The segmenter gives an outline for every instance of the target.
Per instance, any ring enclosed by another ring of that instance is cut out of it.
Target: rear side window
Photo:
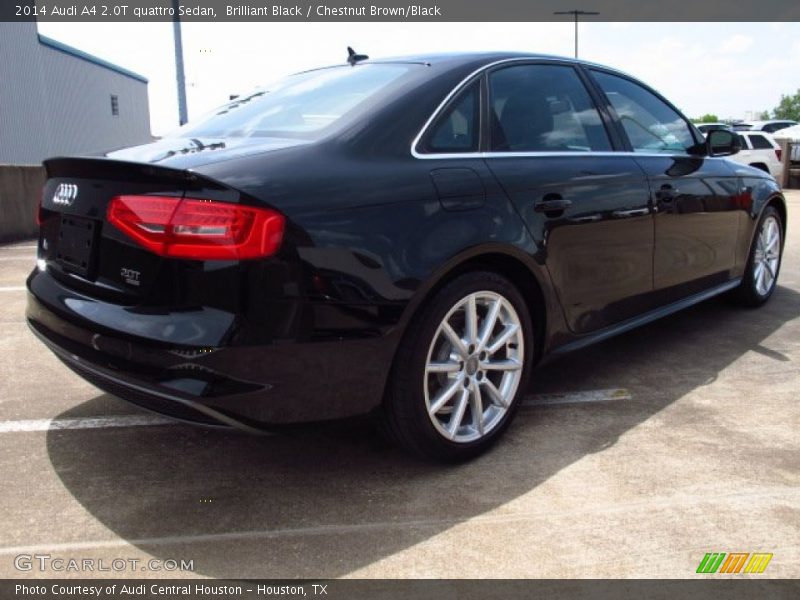
[[[497,152],[513,152],[604,151],[611,150],[611,145],[600,116],[581,80],[574,69],[568,66],[527,64],[508,67],[492,72],[489,77],[490,102],[491,150]]]
[[[458,152],[474,152],[478,150],[479,130],[480,126],[479,107],[479,84],[475,82],[457,98],[437,121],[422,149],[425,152],[439,153]]]
[[[764,136],[758,135],[751,135],[749,136],[753,149],[773,149],[772,144]]]
[[[645,88],[627,79],[603,72],[593,71],[593,76],[616,112],[635,152],[652,153],[682,153],[690,151],[696,144],[689,125],[683,117],[657,96]]]

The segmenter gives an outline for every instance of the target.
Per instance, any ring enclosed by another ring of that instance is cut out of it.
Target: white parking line
[[[4,251],[21,250],[25,250],[36,249],[39,247],[34,244],[32,245],[18,245],[4,246],[0,246],[0,250]]]
[[[32,263],[32,264],[36,262],[36,258],[35,254],[29,254],[27,253],[16,256],[0,256],[0,262],[13,262],[28,261]]]
[[[26,289],[25,286],[0,286],[0,292],[10,292],[23,291]]]
[[[523,401],[522,407],[541,406],[580,403],[603,402],[625,400],[630,400],[632,397],[629,391],[623,388],[606,389],[563,393],[540,394],[527,396]]]
[[[123,415],[119,416],[110,416],[56,419],[44,419],[0,421],[0,433],[38,432],[53,430],[71,430],[122,427],[145,427],[178,424],[175,420],[155,415]],[[566,404],[630,400],[632,397],[629,391],[623,388],[608,389],[563,393],[529,395],[523,399],[522,407],[533,407]]]
[[[76,418],[0,421],[0,433],[29,432],[56,430],[95,429],[102,428],[156,426],[174,424],[178,421],[154,415],[123,415],[119,416]]]

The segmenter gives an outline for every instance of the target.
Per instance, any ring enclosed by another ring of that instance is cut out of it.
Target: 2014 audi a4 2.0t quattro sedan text
[[[28,324],[65,364],[98,387],[145,408],[190,421],[255,430],[374,413],[402,446],[430,457],[453,460],[475,456],[498,438],[512,419],[534,365],[543,358],[581,347],[726,291],[751,307],[765,303],[775,288],[785,234],[786,208],[778,185],[767,173],[723,158],[739,149],[731,131],[712,131],[706,140],[669,102],[647,86],[613,69],[578,61],[536,55],[483,53],[416,57],[374,61],[357,54],[345,65],[303,72],[227,104],[159,141],[94,158],[55,158],[47,161],[37,267],[28,279]]]

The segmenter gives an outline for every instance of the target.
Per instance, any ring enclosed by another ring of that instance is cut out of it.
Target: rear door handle
[[[639,209],[621,210],[617,210],[612,212],[612,216],[616,218],[624,218],[629,217],[642,216],[646,215],[650,213],[650,208],[637,208]]]
[[[676,192],[672,185],[668,184],[663,184],[660,189],[655,193],[657,200],[665,202],[669,202],[673,200],[675,196]]]
[[[538,212],[549,213],[558,213],[562,212],[572,205],[572,201],[563,198],[557,194],[546,194],[542,200],[538,201],[534,204],[534,210]]]

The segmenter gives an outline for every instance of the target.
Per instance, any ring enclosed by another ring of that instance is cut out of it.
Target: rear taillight
[[[780,162],[782,158],[782,149],[780,148],[776,148],[775,151],[776,156],[778,161]]]
[[[161,256],[202,260],[226,260],[249,259],[269,256],[276,253],[282,241],[285,223],[284,216],[273,210],[214,201],[161,196],[136,196],[126,195],[114,197],[107,208],[107,220],[143,247]]]

